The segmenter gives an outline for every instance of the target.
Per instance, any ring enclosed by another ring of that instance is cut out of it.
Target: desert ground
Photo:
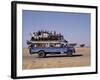
[[[23,48],[23,59],[22,62],[23,60],[22,64],[23,62],[22,67],[24,69],[33,69],[48,68],[56,68],[71,67],[77,67],[86,66],[90,66],[91,65],[90,61],[91,63],[90,59],[91,55],[90,57],[90,48],[84,48],[86,47],[82,48],[76,48],[76,53],[71,57],[69,57],[65,54],[57,54],[49,55],[48,53],[47,57],[43,58],[38,58],[38,55],[36,54],[30,55],[28,49],[27,48]]]

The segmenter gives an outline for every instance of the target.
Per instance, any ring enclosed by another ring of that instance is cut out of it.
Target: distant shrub
[[[84,44],[80,44],[80,47],[84,47],[86,45]]]

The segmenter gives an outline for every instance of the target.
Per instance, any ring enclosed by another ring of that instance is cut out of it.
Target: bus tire
[[[41,58],[42,58],[46,57],[46,53],[43,51],[39,51],[38,53],[38,57]]]
[[[72,51],[68,51],[67,54],[67,56],[71,57],[73,54],[73,52]]]

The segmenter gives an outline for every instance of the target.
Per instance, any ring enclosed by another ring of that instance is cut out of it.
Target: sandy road
[[[90,64],[90,48],[78,48],[76,49],[76,53],[71,57],[69,57],[65,54],[61,55],[63,54],[58,55],[60,54],[56,55],[50,55],[48,54],[46,58],[38,58],[38,55],[36,54],[30,55],[28,51],[29,50],[24,48],[23,51],[23,67],[22,65],[23,69],[32,69],[47,68],[53,68],[68,67],[74,67],[85,66],[89,66]]]

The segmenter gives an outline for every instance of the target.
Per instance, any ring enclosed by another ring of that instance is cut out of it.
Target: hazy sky
[[[40,11],[27,10],[23,10],[22,17],[23,34],[23,47],[27,47],[26,40],[30,40],[30,32],[32,32],[40,30],[54,31],[54,29],[57,33],[61,33],[68,42],[69,40],[69,43],[74,43],[81,44],[83,43],[87,45],[88,46],[90,46],[90,28],[91,24],[90,26],[91,15],[88,13],[74,13],[64,12],[60,12]]]

